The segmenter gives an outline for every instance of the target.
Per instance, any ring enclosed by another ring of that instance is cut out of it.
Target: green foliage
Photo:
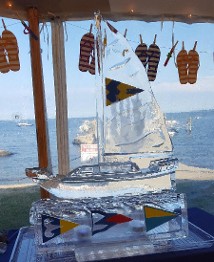
[[[29,224],[29,211],[32,203],[40,198],[39,189],[38,187],[29,187],[27,188],[5,189],[0,189],[0,230],[16,229],[24,226],[28,226]]]
[[[188,181],[186,182],[182,182],[177,184],[177,192],[184,193],[186,194],[187,198],[187,207],[197,207],[202,209],[208,212],[209,213],[214,215],[214,205],[213,207],[214,199],[214,181]]]

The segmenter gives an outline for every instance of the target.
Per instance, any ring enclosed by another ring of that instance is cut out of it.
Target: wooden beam
[[[49,144],[47,128],[46,109],[45,97],[43,75],[43,69],[42,65],[40,41],[39,32],[39,25],[38,10],[35,8],[28,8],[28,15],[29,27],[38,38],[38,40],[36,40],[30,36],[31,65],[32,69],[32,78],[34,101],[34,105],[36,128],[37,137],[38,157],[39,167],[44,168],[49,168]],[[48,192],[41,188],[41,198],[49,198],[50,196]]]
[[[55,90],[56,112],[56,120],[57,140],[58,162],[58,175],[67,175],[70,170],[69,165],[69,147],[68,124],[68,119],[67,98],[67,94],[66,71],[65,51],[64,44],[64,33],[63,22],[56,18],[56,19],[51,22],[52,36],[52,52],[53,62],[54,82]]]

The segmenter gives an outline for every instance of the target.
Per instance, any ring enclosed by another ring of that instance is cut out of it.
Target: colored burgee
[[[118,102],[125,99],[142,92],[145,90],[140,89],[130,85],[118,81],[111,79],[107,78],[105,79],[106,89],[106,106],[108,106],[116,102]]]
[[[42,215],[42,231],[43,243],[44,243],[56,237],[61,234],[65,233],[70,230],[71,230],[76,227],[80,225],[79,224],[72,222],[64,220],[63,220],[53,217],[46,215]]]
[[[144,206],[145,222],[146,226],[146,230],[148,231],[165,223],[171,220],[172,219],[176,218],[181,213],[167,211],[157,208],[148,206]]]
[[[133,219],[124,215],[115,213],[106,213],[102,211],[94,210],[92,212],[91,210],[93,226],[92,231],[92,235],[96,234],[97,233],[103,232],[114,226],[118,224],[129,222],[133,220]],[[94,218],[92,217],[96,214],[98,214],[103,216],[101,219],[94,223]]]

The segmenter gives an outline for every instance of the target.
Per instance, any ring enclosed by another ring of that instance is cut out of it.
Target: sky
[[[123,34],[127,28],[127,37],[134,51],[140,41],[139,34],[141,34],[144,42],[149,46],[153,41],[155,34],[157,34],[156,44],[160,47],[161,53],[161,57],[158,69],[156,80],[151,82],[151,86],[157,100],[163,112],[182,112],[209,109],[214,109],[214,25],[210,24],[195,24],[191,25],[177,22],[162,22],[149,23],[133,21],[127,22],[112,22],[115,28]],[[24,119],[34,119],[34,113],[31,74],[30,52],[29,41],[29,36],[23,33],[24,28],[19,20],[4,19],[7,29],[11,31],[16,36],[19,48],[19,54],[21,69],[17,72],[9,72],[5,74],[0,73],[0,120],[14,120],[14,116],[18,114]],[[65,23],[65,51],[66,55],[68,111],[69,117],[83,117],[94,116],[96,112],[95,105],[96,88],[95,83],[95,77],[86,72],[80,72],[78,68],[81,37],[89,31],[92,21],[75,22],[71,21]],[[55,118],[55,106],[53,76],[52,66],[51,35],[50,24],[47,24],[41,34],[41,47],[47,108],[48,118]],[[179,82],[178,71],[175,64],[175,59],[182,46],[183,40],[187,51],[193,48],[195,41],[198,41],[197,48],[200,58],[200,65],[196,84],[190,85],[191,84],[181,85]],[[172,57],[166,67],[163,66],[167,54],[172,46],[172,37],[174,34],[174,41],[179,41],[175,51],[175,57]],[[0,28],[3,33],[3,25]]]

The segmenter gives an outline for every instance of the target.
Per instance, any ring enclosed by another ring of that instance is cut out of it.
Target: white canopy
[[[0,17],[17,18],[17,12],[25,20],[27,20],[27,14],[26,10],[30,7],[36,7],[39,13],[40,21],[49,21],[53,16],[59,16],[63,20],[81,20],[92,19],[94,12],[100,10],[104,18],[114,20],[130,20],[132,19],[148,21],[179,21],[187,23],[206,22],[214,22],[214,0],[156,0],[91,0],[89,1],[81,0],[6,0],[0,0]]]

